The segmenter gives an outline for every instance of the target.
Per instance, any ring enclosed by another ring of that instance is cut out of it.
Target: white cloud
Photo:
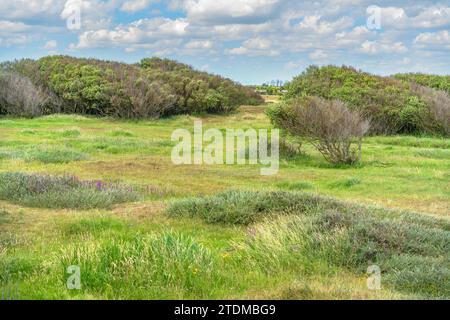
[[[124,2],[121,7],[121,10],[127,12],[137,12],[147,8],[150,5],[151,1],[152,0],[130,0]]]
[[[389,43],[385,43],[377,41],[365,41],[361,46],[359,50],[362,53],[374,55],[374,54],[387,53],[403,53],[407,52],[407,49],[402,42]]]
[[[79,10],[81,14],[81,28],[87,30],[93,30],[102,29],[108,27],[112,24],[113,20],[114,12],[118,4],[117,0],[110,0],[106,1],[96,0],[66,0],[64,7],[60,13],[60,18],[66,20],[71,18],[74,14],[74,10]]]
[[[56,40],[51,40],[47,42],[46,43],[43,48],[46,50],[53,50],[57,48],[58,46],[58,44]]]
[[[188,42],[185,47],[188,49],[202,49],[206,50],[207,49],[211,49],[213,46],[213,42],[209,40],[194,40]]]
[[[322,20],[322,16],[318,15],[311,16],[306,16],[303,21],[299,23],[298,28],[301,31],[305,30],[306,31],[312,31],[318,34],[327,34],[334,33],[341,30],[345,29],[349,27],[353,24],[353,20],[349,17],[343,17],[335,21],[331,22]]]
[[[404,8],[392,7],[387,7],[381,8],[381,23],[383,28],[395,28],[399,29],[412,28],[420,28],[420,29],[444,27],[450,25],[450,6],[435,5],[433,6],[428,6],[420,11],[415,15],[408,15]]]
[[[21,22],[17,22],[2,20],[0,20],[0,34],[13,33],[22,32],[30,30],[31,26],[25,24]]]
[[[229,49],[227,52],[232,55],[238,55],[261,56],[276,56],[280,54],[279,51],[272,48],[273,46],[271,41],[267,39],[263,38],[252,38],[242,43],[241,47]]]
[[[309,54],[310,59],[316,62],[323,62],[327,60],[328,56],[323,50],[318,49]]]
[[[64,7],[66,0],[13,0],[15,1],[2,0],[0,3],[0,17],[11,19],[24,19],[48,16],[54,15],[58,15]]]
[[[80,49],[97,47],[114,46],[124,46],[129,47],[130,44],[137,44],[156,39],[173,36],[182,36],[186,34],[186,29],[189,24],[185,19],[177,19],[173,20],[166,18],[156,18],[154,19],[142,19],[125,26],[119,26],[112,30],[104,29],[93,31],[88,31],[81,34],[77,45],[72,45],[71,49]]]
[[[233,23],[239,22],[242,23],[249,23],[262,22],[272,15],[283,1],[281,0],[236,0],[230,1],[208,0],[183,0],[179,1],[173,1],[172,3],[174,7],[185,10],[189,19],[196,22],[202,21],[205,22],[212,22],[216,24]]]
[[[419,34],[414,40],[413,43],[417,46],[423,48],[429,47],[433,47],[450,48],[450,32],[447,30],[442,30],[442,31],[431,33],[433,32]]]

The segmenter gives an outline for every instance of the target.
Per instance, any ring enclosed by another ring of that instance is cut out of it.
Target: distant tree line
[[[23,60],[4,63],[0,65],[0,114],[7,114],[19,116],[37,116],[55,113],[70,113],[127,118],[136,118],[159,117],[181,114],[202,113],[220,113],[232,111],[240,105],[256,105],[264,102],[261,96],[253,90],[223,77],[198,71],[187,65],[166,59],[153,58],[143,59],[140,63],[130,64],[92,59],[80,59],[67,56],[50,56],[35,60]]]

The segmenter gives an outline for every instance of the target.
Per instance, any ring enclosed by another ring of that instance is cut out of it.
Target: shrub
[[[437,75],[426,74],[414,73],[410,73],[406,74],[395,74],[395,78],[402,80],[416,83],[420,85],[428,87],[436,90],[448,92],[446,93],[450,95],[450,76],[448,75],[443,76]]]
[[[320,67],[312,66],[292,81],[289,85],[287,97],[292,98],[307,96],[317,96],[329,100],[339,100],[344,102],[351,108],[358,111],[364,118],[371,120],[371,134],[426,133],[441,134],[441,130],[435,131],[433,127],[428,127],[429,115],[431,105],[427,98],[412,89],[409,82],[390,77],[382,77],[359,71],[353,68],[345,66],[341,67],[331,66]],[[438,86],[440,90],[444,89]]]
[[[2,173],[0,176],[0,199],[9,201],[31,207],[48,208],[55,209],[59,208],[80,209],[110,208],[113,204],[135,201],[139,200],[139,195],[130,187],[116,183],[107,183],[100,181],[82,181],[72,176],[54,176],[34,174],[18,173]]]
[[[423,127],[425,132],[433,134],[434,133],[438,133],[444,136],[450,136],[450,96],[448,92],[436,90],[412,83],[411,88],[412,92],[421,97],[423,101],[425,101],[429,108],[427,112],[423,117],[426,121],[423,121]]]
[[[29,117],[42,115],[45,106],[49,98],[47,96],[42,90],[38,88],[27,78],[16,73],[0,73],[0,114],[6,115],[5,114],[17,116],[24,116]]]
[[[353,164],[359,161],[361,157],[362,138],[370,128],[369,121],[362,119],[358,112],[349,110],[344,103],[337,101],[327,101],[323,99],[315,97],[305,97],[293,100],[283,105],[278,106],[269,111],[269,115],[274,125],[286,131],[290,134],[301,137],[305,139],[317,148],[327,161],[334,164]],[[356,139],[357,147],[352,146]]]
[[[294,197],[288,192],[261,192],[239,191],[233,190],[213,196],[201,198],[191,198],[174,201],[168,208],[167,213],[173,217],[185,217],[200,218],[209,223],[238,224],[247,225],[262,220],[262,218],[283,212],[289,212],[297,210],[301,211],[306,210],[310,206],[317,206],[322,199],[318,197],[311,196],[307,194],[299,194]]]

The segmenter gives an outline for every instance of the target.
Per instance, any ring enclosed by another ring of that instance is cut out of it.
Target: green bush
[[[321,67],[312,66],[296,78],[290,83],[287,98],[292,98],[306,96],[316,96],[330,100],[339,100],[345,102],[352,108],[359,111],[365,118],[370,120],[372,125],[371,132],[375,134],[384,133],[390,134],[401,133],[428,133],[441,134],[446,128],[436,128],[432,122],[436,120],[430,115],[432,106],[428,94],[423,94],[412,88],[409,82],[390,77],[381,77],[362,72],[350,67],[325,66]]]
[[[13,81],[13,85],[5,86],[0,91],[0,114],[17,114],[30,116],[57,113],[82,114],[128,118],[144,118],[203,112],[217,113],[230,111],[243,104],[260,104],[264,102],[261,96],[251,89],[224,78],[195,70],[190,66],[173,61],[155,58],[144,59],[138,64],[128,64],[90,59],[81,59],[65,56],[51,56],[36,60],[24,60],[0,64],[0,83],[2,72],[8,75],[14,74],[21,81]],[[36,100],[31,98],[37,95],[42,96],[40,103],[24,106],[26,110],[17,106],[21,101]],[[15,90],[12,95],[10,88],[18,85],[36,88],[33,90]],[[7,104],[1,103],[7,100]]]
[[[59,177],[46,175],[19,173],[2,173],[0,176],[0,199],[31,207],[56,209],[61,208],[80,209],[85,210],[99,208],[109,208],[114,205],[120,203],[138,201],[139,195],[130,187],[114,183],[98,181],[82,181],[72,176],[65,176]]]
[[[312,144],[323,156],[327,161],[333,164],[355,164],[361,160],[362,146],[362,139],[370,128],[370,122],[364,119],[357,111],[349,109],[345,104],[340,101],[334,100],[326,100],[322,98],[305,96],[306,97],[295,98],[282,104],[279,104],[268,110],[268,115],[272,123],[286,133],[300,139],[303,139]]]
[[[408,73],[406,74],[396,74],[394,77],[401,80],[414,82],[418,84],[438,90],[446,91],[450,95],[450,76],[448,75],[443,76],[437,75],[426,74],[416,73]]]

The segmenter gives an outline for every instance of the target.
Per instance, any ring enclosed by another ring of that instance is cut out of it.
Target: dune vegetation
[[[450,102],[446,77],[418,75],[375,76],[349,67],[311,67],[290,82],[285,93],[279,88],[274,92],[280,95],[263,98],[251,88],[170,60],[151,58],[132,64],[58,56],[2,63],[0,72],[0,292],[13,288],[20,299],[450,299]],[[261,129],[280,129],[280,167],[277,175],[260,175],[263,164],[175,165],[170,156],[175,145],[171,134],[178,129],[187,129],[189,134],[197,121],[202,121],[203,130],[256,129],[261,138]],[[74,289],[67,285],[74,267],[80,270],[80,284]],[[380,275],[380,288],[369,287],[368,280],[375,269]]]
[[[170,161],[172,131],[179,128],[191,129],[195,120],[202,120],[205,128],[266,128],[272,126],[266,113],[269,105],[241,107],[227,115],[183,115],[161,119],[131,120],[74,115],[53,115],[29,119],[8,117],[0,119],[0,288],[16,286],[22,299],[201,299],[206,298],[225,299],[448,299],[450,295],[449,279],[450,213],[450,142],[446,137],[402,135],[364,137],[362,157],[359,163],[351,165],[329,164],[312,145],[303,142],[293,148],[293,140],[282,150],[280,172],[273,176],[259,176],[259,166],[238,165],[176,166]],[[366,270],[373,264],[381,269],[381,290],[368,290]],[[68,268],[74,265],[81,268],[81,290],[67,290]]]

